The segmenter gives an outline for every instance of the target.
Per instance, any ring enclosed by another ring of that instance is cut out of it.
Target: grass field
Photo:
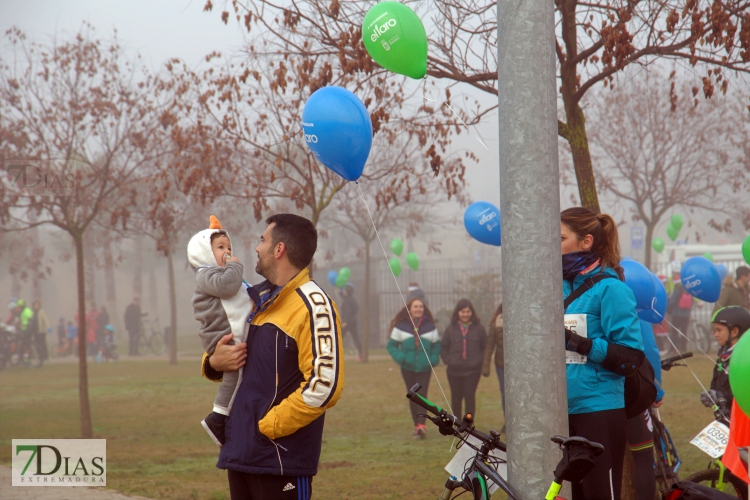
[[[225,472],[215,468],[217,451],[198,423],[210,410],[216,386],[199,377],[198,360],[182,360],[176,367],[157,359],[125,361],[89,365],[90,395],[95,437],[107,439],[108,488],[153,498],[174,499],[227,499],[228,493]],[[418,499],[438,497],[447,474],[442,469],[449,460],[451,439],[440,436],[433,426],[424,442],[413,439],[404,386],[398,368],[381,352],[374,352],[374,360],[365,365],[349,359],[346,366],[346,388],[338,405],[327,413],[320,469],[312,485],[316,499]],[[10,465],[12,438],[72,438],[79,437],[77,379],[76,363],[54,363],[35,370],[10,366],[0,373],[0,463]],[[698,402],[700,387],[684,367],[664,373],[667,396],[662,411],[683,460],[682,477],[707,465],[708,457],[687,442],[712,420],[712,413]],[[499,429],[504,425],[496,377],[481,380],[478,393],[477,425],[481,429]],[[711,361],[695,358],[689,362],[705,385],[711,380]],[[440,391],[433,379],[429,393],[432,399],[441,403]],[[443,365],[437,368],[443,388],[449,392]]]

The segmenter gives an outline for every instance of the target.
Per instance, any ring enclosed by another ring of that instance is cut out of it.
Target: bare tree
[[[669,59],[702,69],[701,85],[705,98],[712,97],[716,86],[725,93],[729,82],[725,71],[746,73],[750,71],[750,3],[746,0],[711,1],[705,0],[625,0],[582,2],[578,0],[556,0],[558,73],[563,111],[557,131],[569,144],[582,205],[599,212],[599,205],[589,146],[585,114],[580,102],[588,91],[599,84],[608,87],[615,86],[617,73],[632,64],[646,66],[657,59]],[[267,40],[276,41],[275,49],[307,56],[336,55],[345,73],[384,74],[365,52],[361,39],[361,24],[365,14],[376,1],[344,2],[337,0],[302,0],[291,2],[276,0],[223,0],[221,18],[227,24],[231,14],[249,30],[254,26],[267,35]],[[424,20],[430,42],[427,74],[432,77],[467,84],[491,95],[497,95],[497,17],[496,2],[489,0],[438,0],[429,3],[405,0]],[[473,114],[476,121],[489,110],[496,108],[494,104]],[[213,10],[213,0],[207,0],[203,10]]]
[[[134,194],[130,184],[137,175],[139,168],[150,160],[152,142],[158,135],[158,119],[149,119],[155,108],[154,79],[124,57],[116,41],[105,43],[93,37],[93,28],[85,25],[73,39],[48,45],[27,42],[23,33],[14,28],[5,35],[14,48],[13,61],[3,60],[0,67],[0,156],[9,175],[3,176],[0,203],[0,221],[5,232],[44,225],[52,225],[69,234],[75,244],[79,326],[79,396],[82,438],[92,437],[92,426],[88,394],[84,263],[90,250],[84,247],[84,237],[93,224],[114,226],[125,223],[129,215]]]
[[[740,121],[743,113],[739,100],[734,96],[716,98],[695,104],[689,83],[676,81],[674,73],[666,79],[652,73],[647,79],[644,75],[613,91],[600,94],[591,114],[591,136],[593,157],[597,160],[601,189],[626,203],[633,220],[642,221],[646,229],[646,266],[650,265],[651,245],[655,230],[664,216],[676,207],[699,210],[736,217],[741,206],[747,206],[747,190],[750,185],[750,172],[746,167],[745,151],[737,145],[743,136]]]
[[[318,162],[304,142],[301,121],[304,104],[311,93],[324,86],[334,84],[355,90],[370,112],[375,137],[381,148],[389,148],[391,160],[386,162],[368,162],[362,178],[384,185],[379,195],[386,204],[396,195],[396,189],[425,190],[428,184],[441,185],[443,198],[449,199],[463,187],[464,159],[474,159],[472,154],[446,155],[451,136],[447,129],[436,127],[413,127],[393,114],[403,107],[405,97],[401,86],[381,76],[347,75],[337,70],[327,57],[278,57],[255,55],[229,68],[213,66],[200,74],[176,63],[170,64],[173,88],[178,90],[171,126],[177,143],[186,143],[186,152],[180,177],[199,200],[223,195],[251,200],[256,221],[269,209],[269,200],[288,200],[299,211],[304,211],[315,225],[347,182]],[[415,155],[429,158],[430,175],[417,175],[408,168],[406,159]]]

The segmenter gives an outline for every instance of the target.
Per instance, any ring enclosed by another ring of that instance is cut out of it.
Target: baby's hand
[[[223,259],[224,257],[224,262],[225,266],[228,262],[240,262],[237,258],[232,255],[228,253],[225,253]]]

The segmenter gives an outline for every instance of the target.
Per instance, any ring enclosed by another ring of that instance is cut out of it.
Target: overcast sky
[[[82,22],[86,21],[93,25],[101,38],[110,38],[115,28],[121,45],[131,51],[137,51],[152,70],[157,71],[165,60],[174,57],[182,58],[191,65],[197,65],[207,53],[217,50],[228,55],[243,45],[243,32],[234,21],[225,26],[220,20],[218,10],[203,12],[205,0],[0,0],[0,26],[3,32],[15,25],[27,34],[30,39],[47,42],[54,35],[64,38],[77,32]],[[479,164],[471,164],[467,176],[469,193],[472,199],[499,203],[499,189],[497,123],[497,113],[486,116],[481,132],[473,130],[470,139],[465,136],[456,141],[456,147],[470,148],[482,159]],[[480,133],[490,152],[486,151],[477,138]],[[6,43],[0,49],[0,54],[6,55],[8,48]]]

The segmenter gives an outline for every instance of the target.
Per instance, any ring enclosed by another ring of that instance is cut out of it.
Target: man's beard
[[[269,265],[269,263],[264,261],[262,257],[259,254],[255,269],[255,272],[268,280],[272,282],[275,275],[273,265]],[[270,257],[270,253],[268,256]]]

